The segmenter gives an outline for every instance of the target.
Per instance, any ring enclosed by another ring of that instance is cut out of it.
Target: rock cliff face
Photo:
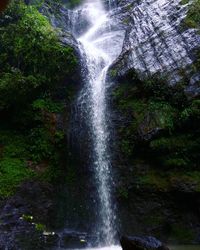
[[[166,0],[149,0],[145,1],[119,1],[119,7],[114,14],[115,17],[126,30],[126,34],[124,42],[123,50],[116,63],[118,69],[118,75],[124,75],[129,69],[134,69],[142,75],[150,75],[159,72],[159,73],[170,74],[169,78],[171,83],[179,82],[181,76],[179,70],[182,69],[187,69],[189,65],[191,65],[194,60],[195,56],[194,50],[200,45],[200,37],[195,29],[184,29],[182,26],[182,22],[186,15],[188,9],[188,5],[181,5],[179,0],[170,1]],[[193,76],[191,70],[187,70],[191,77]]]
[[[120,1],[110,1],[110,7],[114,9],[110,13],[114,21],[110,29],[117,30],[121,30],[122,34],[125,32],[123,47],[121,54],[114,64],[112,68],[118,76],[122,76],[131,70],[135,70],[141,77],[150,76],[156,73],[160,73],[168,77],[168,82],[173,85],[186,77],[188,78],[188,83],[186,88],[186,92],[191,95],[198,95],[200,90],[198,83],[200,76],[198,70],[191,66],[197,58],[196,51],[199,47],[200,43],[200,36],[196,28],[189,29],[183,25],[183,21],[187,14],[188,9],[192,2],[183,5],[181,0],[149,0],[145,1],[137,0],[122,0]],[[86,20],[84,22],[84,10],[75,12],[62,5],[56,3],[52,4],[51,1],[46,1],[41,8],[41,12],[45,15],[49,17],[53,25],[61,30],[62,42],[72,45],[76,48],[78,47],[74,38],[74,34],[79,35],[86,29],[88,24]],[[106,3],[108,8],[108,1]]]

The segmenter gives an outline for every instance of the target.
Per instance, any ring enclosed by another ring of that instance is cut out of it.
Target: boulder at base
[[[134,237],[127,236],[123,236],[120,238],[120,242],[123,250],[169,250],[169,248],[167,247],[161,242],[157,239],[153,237],[149,236],[144,236],[138,237],[134,236]]]

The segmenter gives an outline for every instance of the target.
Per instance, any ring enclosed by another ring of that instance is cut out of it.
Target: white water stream
[[[106,90],[108,86],[106,79],[108,68],[121,52],[122,48],[123,35],[121,31],[111,29],[112,23],[110,16],[111,11],[105,11],[102,0],[87,0],[78,10],[80,20],[81,11],[83,13],[89,26],[88,30],[80,37],[75,37],[79,42],[80,50],[86,63],[84,75],[85,82],[85,86],[79,98],[79,102],[86,103],[87,115],[88,123],[91,131],[92,145],[93,150],[92,154],[92,168],[94,169],[95,177],[95,185],[98,191],[97,199],[98,209],[97,214],[96,231],[103,240],[103,245],[110,246],[114,244],[116,231],[114,230],[115,218],[115,213],[111,195],[112,183],[111,163],[109,149],[109,131],[107,122],[108,118],[108,112],[106,106]]]

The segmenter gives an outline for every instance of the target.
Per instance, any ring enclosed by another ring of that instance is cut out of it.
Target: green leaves
[[[12,71],[11,72],[3,73],[0,75],[0,110],[2,110],[6,108],[8,108],[12,105],[16,105],[17,106],[29,100],[30,102],[30,99],[33,93],[33,89],[36,89],[39,85],[38,79],[31,75],[27,76],[24,76],[20,70],[16,69],[12,69]]]
[[[190,1],[192,2],[190,6],[189,5],[189,10],[186,17],[183,22],[184,27],[189,28],[195,28],[199,29],[200,27],[200,18],[199,14],[200,10],[200,0],[196,0],[194,1]],[[183,0],[182,0],[181,4],[185,4],[189,1]]]
[[[63,99],[69,98],[74,95],[71,88],[73,84],[70,80],[73,76],[77,65],[77,61],[73,49],[68,46],[62,46],[60,42],[56,31],[49,22],[36,8],[36,6],[25,5],[23,1],[13,0],[8,8],[0,17],[0,113],[1,117],[0,130],[0,197],[6,197],[13,194],[18,186],[26,179],[37,178],[44,180],[51,181],[56,179],[58,175],[62,177],[61,169],[63,165],[62,159],[66,153],[66,144],[64,141],[64,135],[62,130],[58,130],[56,125],[57,113],[62,113],[64,108]],[[60,91],[63,95],[62,100],[58,99],[56,91]]]
[[[63,106],[62,104],[57,102],[57,103],[52,101],[50,98],[46,98],[44,99],[38,99],[33,102],[33,105],[32,105],[35,110],[42,110],[50,112],[55,113],[61,112],[63,110]]]
[[[31,170],[26,167],[26,163],[23,160],[15,158],[5,158],[1,161],[0,162],[0,197],[4,197],[4,198],[11,195],[15,192],[15,190],[20,183],[26,179],[30,178],[34,176],[34,174]]]
[[[0,110],[6,108],[10,108],[15,105],[15,103],[23,105],[29,101],[31,101],[46,92],[50,91],[55,88],[56,84],[61,83],[65,78],[70,76],[74,71],[77,64],[73,49],[70,47],[63,47],[58,40],[57,33],[50,24],[46,17],[39,13],[35,6],[26,6],[21,1],[18,5],[15,1],[11,3],[9,8],[0,19],[0,22],[4,23],[3,27],[0,31],[0,42],[1,46],[0,55],[0,105]],[[12,21],[4,22],[8,13]]]

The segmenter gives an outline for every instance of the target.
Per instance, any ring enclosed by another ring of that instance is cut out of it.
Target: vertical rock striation
[[[184,29],[182,25],[182,20],[186,17],[188,6],[180,4],[181,0],[175,0],[171,1],[167,0],[148,0],[146,1],[119,1],[118,8],[115,13],[114,17],[126,30],[126,34],[121,55],[119,57],[115,63],[115,67],[118,75],[123,75],[132,69],[136,70],[139,74],[148,76],[160,72],[158,73],[170,74],[170,83],[174,83],[180,80],[181,76],[179,69],[186,69],[192,80],[192,73],[187,67],[192,64],[195,57],[194,49],[198,48],[200,44],[200,37],[195,29]]]

